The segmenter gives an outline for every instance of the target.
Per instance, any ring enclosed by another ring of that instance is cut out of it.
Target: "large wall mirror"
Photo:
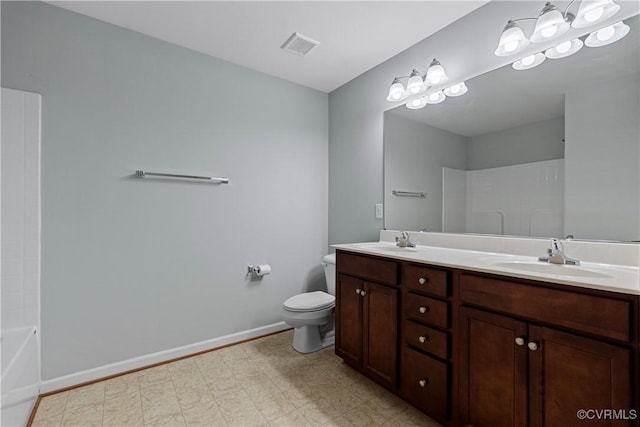
[[[637,15],[624,21],[632,29],[624,39],[610,45],[597,48],[584,48],[572,56],[556,60],[548,59],[538,67],[524,71],[516,71],[509,65],[467,81],[468,93],[419,110],[411,110],[402,105],[384,113],[384,221],[386,229],[417,230],[543,237],[561,237],[572,235],[577,239],[597,240],[640,241],[640,48],[639,19]]]

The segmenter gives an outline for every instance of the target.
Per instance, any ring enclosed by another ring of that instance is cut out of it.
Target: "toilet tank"
[[[323,264],[326,281],[327,287],[327,292],[332,295],[335,295],[336,289],[336,258],[335,254],[330,254],[323,257]]]

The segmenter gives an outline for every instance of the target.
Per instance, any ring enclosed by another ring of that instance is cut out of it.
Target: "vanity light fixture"
[[[416,97],[429,91],[432,87],[440,85],[448,81],[448,77],[441,64],[438,60],[434,58],[427,69],[426,73],[422,74],[414,68],[409,76],[402,76],[394,77],[388,93],[387,100],[393,102],[403,101],[409,97],[409,101],[405,104],[408,109],[419,109],[424,107],[428,104],[435,104],[443,102],[447,96],[460,96],[466,93],[468,89],[464,82],[459,82],[446,88],[446,89],[428,93],[424,96]],[[402,82],[406,78],[406,87]]]
[[[424,108],[427,104],[427,98],[428,97],[424,96],[422,97],[413,99],[405,104],[408,109],[419,109]]]
[[[450,86],[445,89],[444,89],[443,93],[448,97],[454,97],[464,95],[468,90],[468,89],[465,84],[465,82],[461,82]]]
[[[623,22],[618,22],[618,23],[605,27],[593,32],[586,38],[585,43],[587,47],[601,47],[615,42],[621,39],[629,33],[630,27]]]
[[[387,99],[389,101],[399,101],[405,99],[408,95],[400,79],[400,78],[395,77],[391,85]]]
[[[620,7],[611,0],[583,0],[581,3],[575,18],[571,25],[575,28],[583,28],[604,21],[619,11]]]
[[[583,47],[584,43],[578,38],[571,40],[562,42],[558,44],[552,48],[546,50],[544,54],[547,58],[552,59],[557,59],[567,57],[579,51]]]
[[[444,69],[438,60],[434,58],[429,67],[426,74],[425,79],[425,83],[429,85],[429,86],[433,86],[444,83],[448,81],[448,77],[445,72]]]
[[[520,26],[514,20],[509,20],[504,28],[500,38],[498,46],[494,52],[496,56],[509,56],[517,53],[525,49],[530,43]]]
[[[516,70],[525,70],[533,68],[541,64],[545,61],[546,57],[542,52],[526,56],[514,62],[511,66]]]
[[[567,32],[570,28],[570,23],[573,19],[573,15],[569,15],[566,11],[563,15],[552,3],[547,2],[537,18],[533,34],[531,36],[530,41],[535,42],[542,42],[556,38]]]
[[[438,91],[430,93],[426,97],[426,102],[429,104],[438,104],[442,102],[446,99],[446,96],[444,95],[443,91]]]
[[[571,0],[563,13],[550,2],[546,3],[537,18],[523,18],[509,20],[503,30],[494,54],[498,56],[511,56],[522,52],[533,42],[545,42],[556,39],[566,33],[571,27],[582,28],[598,24],[611,17],[620,10],[620,6],[612,0],[582,0],[575,15],[569,12],[569,8],[577,1]],[[619,22],[592,32],[588,37],[576,38],[559,42],[554,46],[542,52],[522,57],[513,63],[512,67],[517,70],[526,70],[539,65],[547,58],[556,59],[567,57],[581,50],[583,46],[594,47],[605,46],[621,39],[629,32],[630,28],[624,22]],[[535,20],[535,27],[530,39],[526,37],[517,22],[526,20]]]
[[[426,89],[422,75],[418,71],[413,69],[408,81],[406,91],[408,95],[416,95],[425,91]]]
[[[597,24],[609,18],[619,11],[621,7],[612,0],[582,0],[576,15],[572,14],[568,10],[577,0],[572,0],[563,13],[550,2],[546,3],[537,18],[522,18],[509,20],[501,33],[498,46],[494,52],[496,56],[510,56],[522,52],[532,42],[536,43],[549,41],[558,38],[567,32],[571,27],[582,28]],[[527,20],[535,20],[535,26],[530,38],[526,37],[518,22]]]

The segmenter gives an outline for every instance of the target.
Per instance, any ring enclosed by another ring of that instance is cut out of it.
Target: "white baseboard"
[[[137,357],[107,365],[86,370],[64,376],[42,381],[41,386],[41,394],[85,383],[132,370],[138,369],[177,358],[235,343],[273,333],[283,331],[291,327],[283,322],[278,322],[272,324],[224,336],[146,355]]]

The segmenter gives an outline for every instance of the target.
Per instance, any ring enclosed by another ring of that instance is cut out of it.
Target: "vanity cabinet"
[[[348,364],[386,387],[445,426],[499,427],[504,426],[582,426],[587,425],[638,426],[640,414],[640,321],[638,296],[431,265],[410,260],[337,250],[336,330],[336,353]],[[614,410],[618,419],[579,420],[577,413],[581,410]]]
[[[345,362],[389,389],[396,389],[397,379],[398,342],[399,338],[398,317],[399,291],[397,286],[398,276],[398,266],[396,262],[337,252],[336,307],[336,338],[335,351]]]
[[[458,402],[460,425],[479,426],[578,426],[585,422],[577,417],[578,410],[601,409],[628,410],[635,408],[632,398],[633,379],[630,325],[633,301],[606,296],[573,292],[498,279],[462,274],[460,278],[460,299],[465,304],[460,311],[460,393]],[[590,425],[611,425],[611,420],[593,420]],[[620,420],[617,425],[629,425],[632,420]]]

